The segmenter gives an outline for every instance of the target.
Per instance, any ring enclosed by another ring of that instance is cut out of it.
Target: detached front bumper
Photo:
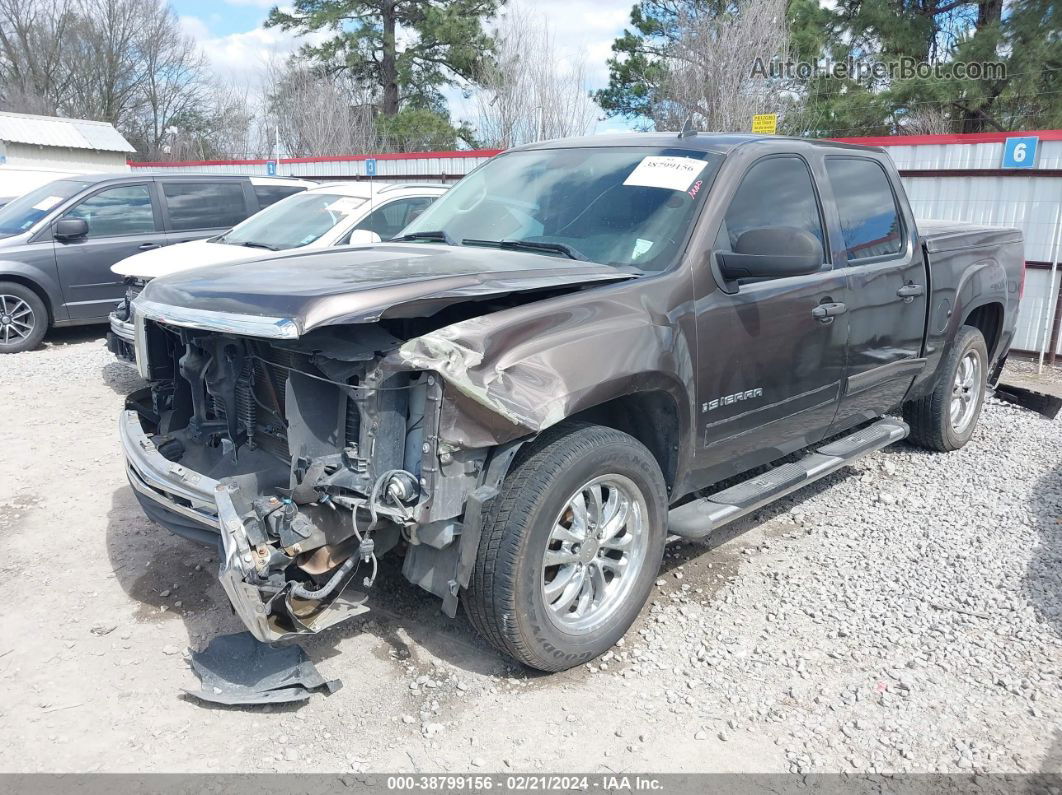
[[[264,642],[274,642],[315,632],[366,610],[363,593],[360,599],[337,599],[312,617],[312,621],[301,622],[292,630],[279,625],[272,617],[274,602],[283,597],[259,589],[254,583],[259,580],[256,565],[260,556],[251,547],[243,521],[232,500],[239,488],[234,484],[217,481],[166,459],[144,431],[137,411],[125,410],[120,417],[119,430],[130,484],[148,517],[182,537],[208,544],[219,544],[221,556],[218,576],[235,612],[254,636]]]

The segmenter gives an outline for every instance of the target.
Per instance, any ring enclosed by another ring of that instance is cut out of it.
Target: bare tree
[[[747,130],[753,114],[777,111],[788,103],[789,87],[779,80],[752,76],[752,68],[757,58],[767,65],[774,59],[787,60],[789,33],[786,21],[786,0],[739,0],[722,13],[707,10],[681,12],[679,22],[680,34],[666,55],[667,69],[661,71],[662,79],[656,90],[664,101],[660,103],[660,118],[655,119],[657,129],[678,129],[686,118],[693,117],[701,129],[713,131]]]
[[[63,57],[67,31],[75,19],[67,0],[0,0],[0,108],[17,112],[44,114],[54,114],[65,96],[67,76]]]
[[[339,154],[370,150],[376,142],[372,91],[343,72],[338,74],[310,64],[296,57],[284,62],[275,61],[268,66],[265,92],[268,109],[267,133],[278,128],[282,147],[291,156]]]
[[[148,155],[153,156],[159,151],[165,131],[184,118],[203,115],[207,92],[204,83],[205,61],[194,40],[182,32],[172,8],[155,0],[148,0],[139,7],[142,21],[136,42],[143,78],[140,88],[141,101],[136,113],[138,127]]]
[[[5,109],[107,121],[117,126],[144,156],[159,157],[164,145],[173,146],[176,125],[185,136],[207,136],[195,146],[210,149],[217,124],[208,117],[212,110],[206,87],[206,66],[195,41],[181,31],[178,19],[166,0],[0,0],[0,105]]]
[[[902,129],[903,134],[918,135],[941,134],[951,132],[954,128],[955,119],[949,117],[948,112],[942,108],[924,105],[896,120],[897,128]]]
[[[63,50],[69,89],[60,109],[67,115],[82,118],[103,120],[119,126],[129,119],[141,100],[141,90],[147,78],[140,52],[140,32],[146,21],[144,11],[155,5],[157,0],[78,0],[75,6],[76,18],[69,31],[70,37]]]
[[[555,138],[586,134],[592,131],[599,110],[588,95],[585,62],[581,57],[566,63],[557,50],[552,32],[543,15],[513,3],[500,20],[496,34],[497,53],[493,62],[486,65],[478,76],[475,98],[477,114],[477,135],[484,145],[503,148],[542,138]]]

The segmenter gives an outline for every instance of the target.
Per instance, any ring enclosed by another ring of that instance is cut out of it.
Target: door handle
[[[828,302],[820,304],[813,308],[812,312],[812,316],[825,324],[829,324],[833,322],[834,317],[841,315],[847,312],[847,306],[843,303]]]
[[[897,291],[897,296],[903,298],[905,303],[911,303],[916,296],[920,296],[924,294],[924,290],[923,286],[912,283],[908,283],[900,287]]]
[[[143,243],[138,246],[139,250],[143,251],[155,249],[160,247],[160,244],[154,243]]]

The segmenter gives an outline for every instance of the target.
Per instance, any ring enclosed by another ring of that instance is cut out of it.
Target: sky
[[[252,86],[270,59],[287,54],[298,48],[299,40],[291,34],[263,27],[263,22],[276,0],[171,0],[184,29],[198,41],[219,77]],[[562,57],[584,57],[590,90],[606,87],[608,76],[606,62],[613,41],[628,23],[632,0],[523,0],[524,4],[546,19],[554,35],[557,48]],[[460,90],[446,91],[454,119],[468,118],[470,105],[461,98]],[[601,119],[594,129],[598,133],[629,129],[630,125],[621,119]]]

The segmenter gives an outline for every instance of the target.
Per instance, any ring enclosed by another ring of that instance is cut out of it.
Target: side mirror
[[[378,243],[382,242],[381,237],[373,231],[361,229],[356,229],[351,232],[348,245],[361,245]]]
[[[810,274],[818,271],[823,263],[823,249],[818,239],[805,230],[788,227],[766,227],[748,230],[739,237],[733,251],[716,251],[716,257],[724,278],[731,280],[754,278],[775,278]]]
[[[87,221],[81,218],[62,218],[55,223],[54,236],[60,240],[70,240],[80,238],[87,236],[89,229]]]

